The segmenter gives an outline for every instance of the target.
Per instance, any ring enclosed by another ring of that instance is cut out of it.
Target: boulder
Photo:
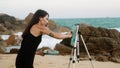
[[[32,18],[33,17],[33,13],[29,13],[28,16],[25,17],[24,22],[26,24],[28,24]]]
[[[6,45],[4,41],[0,41],[0,54],[3,53],[1,54],[5,53],[5,45]]]
[[[20,31],[24,29],[25,27],[25,23],[24,25],[23,20],[21,20],[12,16],[5,14],[0,14],[0,32],[1,30],[0,34],[8,34],[12,31]]]
[[[8,14],[2,14],[4,15],[0,15],[0,24],[4,25],[7,29],[15,29],[15,26],[14,27],[13,24],[15,25],[16,24],[16,18],[12,16],[6,15]]]
[[[7,46],[12,45],[12,46],[16,45],[20,45],[22,38],[17,35],[11,34],[7,41],[6,40]]]
[[[57,44],[54,49],[55,50],[59,51],[59,54],[62,55],[70,55],[71,51],[71,48],[65,46],[60,44]]]
[[[79,27],[80,25],[79,31],[81,32],[84,39],[85,43],[87,46],[88,50],[92,56],[95,56],[95,59],[99,61],[114,61],[119,62],[120,58],[120,32],[118,32],[118,31],[114,29],[110,29],[99,27],[95,27],[85,24],[80,24]],[[85,53],[86,51],[82,42],[81,37],[80,40],[80,49],[81,49],[80,51],[81,53]],[[65,42],[68,40],[64,40],[61,42]],[[70,40],[69,38],[68,42]],[[66,42],[65,44],[67,44]]]
[[[7,31],[7,28],[0,24],[0,31],[3,32]]]

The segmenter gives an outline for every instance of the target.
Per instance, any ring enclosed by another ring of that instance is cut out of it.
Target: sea
[[[76,28],[75,24],[80,24],[84,23],[89,25],[92,26],[97,27],[101,27],[111,29],[115,29],[119,31],[120,33],[120,17],[114,18],[106,17],[108,18],[52,18],[53,22],[54,20],[56,24],[60,26],[63,26],[68,27],[72,30],[75,30]],[[63,40],[59,39],[56,39],[51,37],[47,35],[43,35],[42,38],[42,40],[38,47],[38,49],[44,47],[48,47],[52,49],[54,49],[56,44],[58,44]],[[10,49],[17,48],[19,49],[21,47],[16,46],[18,47],[14,46],[11,46],[13,47],[6,47],[6,52],[10,52]],[[7,35],[3,35],[2,38],[6,40],[9,36]],[[19,32],[15,34],[21,35],[23,33]]]
[[[85,23],[91,26],[98,27],[106,28],[111,29],[115,29],[119,31],[120,33],[120,17],[112,17],[114,18],[110,17],[105,17],[107,18],[55,18],[51,20],[55,21],[58,25],[68,27],[72,29],[73,31],[76,27],[75,28],[75,24],[80,24]]]

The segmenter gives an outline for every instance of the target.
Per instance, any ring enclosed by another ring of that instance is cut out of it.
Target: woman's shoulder
[[[51,31],[48,27],[40,25],[33,25],[33,26],[31,30],[38,31],[41,33],[39,34],[44,33],[42,34],[47,34]]]
[[[40,29],[42,30],[47,28],[46,27],[38,25],[39,24],[36,24],[31,27],[34,28],[41,30]]]
[[[39,35],[37,34],[41,34],[41,30],[43,30],[35,25],[33,25],[30,30],[31,33]]]

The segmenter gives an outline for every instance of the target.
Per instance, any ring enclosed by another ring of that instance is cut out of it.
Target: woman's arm
[[[71,32],[66,34],[62,34],[55,32],[54,32],[47,27],[46,27],[41,30],[42,32],[43,33],[55,38],[60,39],[71,38],[72,36]]]
[[[71,33],[63,34],[58,33],[51,31],[48,35],[55,38],[60,39],[71,38],[72,36],[72,34]]]

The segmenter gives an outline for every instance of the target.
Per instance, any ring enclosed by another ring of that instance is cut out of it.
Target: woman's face
[[[44,16],[46,17],[40,18],[40,23],[41,21],[42,25],[47,26],[48,24],[48,15]]]

